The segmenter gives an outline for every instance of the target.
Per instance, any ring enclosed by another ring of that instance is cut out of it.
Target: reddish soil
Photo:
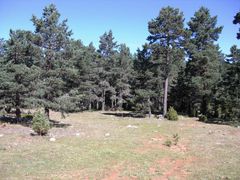
[[[178,159],[176,160],[168,158],[164,158],[160,160],[157,160],[154,164],[154,166],[149,168],[149,173],[154,176],[154,178],[151,179],[160,180],[167,180],[172,177],[172,178],[174,177],[175,179],[182,180],[186,179],[189,173],[185,168],[187,166],[194,162],[197,159],[194,157],[189,157],[185,159]],[[161,175],[157,175],[155,176],[157,169],[162,168],[162,167],[166,167],[162,170],[164,171]]]

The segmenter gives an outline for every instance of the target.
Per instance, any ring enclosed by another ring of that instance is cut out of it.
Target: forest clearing
[[[31,1],[8,0],[0,2],[1,27],[0,32],[0,180],[37,179],[91,179],[116,180],[121,179],[154,180],[196,180],[200,179],[219,180],[240,180],[240,35],[240,3],[234,0],[188,1],[168,0],[116,1],[61,1],[57,0]]]
[[[49,132],[48,136],[33,136],[31,128],[24,125],[3,123],[0,126],[1,137],[0,138],[0,175],[1,179],[113,179],[174,179],[178,180],[185,179],[238,179],[240,175],[239,165],[240,161],[240,128],[223,125],[209,124],[200,122],[195,118],[180,117],[180,121],[168,121],[163,119],[149,118],[138,118],[128,117],[128,112],[86,112],[69,114],[65,119],[61,119],[61,114],[56,112],[50,111],[50,117],[55,120],[61,120]],[[173,137],[176,133],[179,138],[175,145]],[[165,142],[169,140],[173,142],[169,147]],[[56,141],[49,141],[54,137]]]

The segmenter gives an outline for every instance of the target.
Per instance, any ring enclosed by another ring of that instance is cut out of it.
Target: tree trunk
[[[151,102],[149,97],[148,99],[148,113],[149,119],[151,116]]]
[[[114,104],[114,100],[112,98],[111,100],[111,108],[113,111]]]
[[[92,108],[91,101],[89,103],[89,107],[88,108],[90,112]]]
[[[103,90],[102,97],[102,111],[105,111],[105,90]]]
[[[164,93],[164,105],[163,112],[163,116],[166,116],[167,112],[167,103],[168,89],[168,76],[165,80]]]
[[[207,115],[209,111],[209,105],[208,98],[205,94],[202,99],[201,109],[201,113],[204,115]]]
[[[122,110],[122,106],[123,102],[122,104],[123,99],[122,98],[122,92],[120,92],[119,97],[119,109]]]
[[[11,107],[6,107],[5,110],[8,114],[11,112]]]
[[[161,111],[162,107],[161,106],[162,98],[159,97],[158,102],[158,110]]]
[[[21,111],[19,107],[17,105],[15,113],[16,115],[17,120],[18,119],[21,118]]]
[[[45,114],[48,118],[48,120],[50,116],[49,115],[49,108],[47,107],[45,107]]]
[[[16,93],[16,112],[15,110],[16,117],[17,119],[21,117],[21,112],[19,107],[20,103],[20,97],[19,93]]]
[[[99,101],[97,101],[96,108],[98,111],[99,107]]]

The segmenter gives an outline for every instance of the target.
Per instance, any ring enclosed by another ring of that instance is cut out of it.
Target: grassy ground
[[[0,139],[0,179],[112,179],[170,179],[174,180],[183,179],[240,179],[240,129],[223,125],[205,124],[189,118],[181,118],[178,122],[174,122],[152,118],[134,118],[103,114],[99,112],[88,112],[71,114],[65,119],[61,119],[60,113],[51,112],[50,117],[61,122],[51,130],[47,137],[31,136],[31,128],[20,125],[8,124],[0,124],[0,132],[3,136]],[[169,147],[163,144],[168,140],[174,142],[173,134],[177,134],[180,138],[176,145],[173,144]],[[49,141],[50,137],[55,137],[57,141],[53,142]]]

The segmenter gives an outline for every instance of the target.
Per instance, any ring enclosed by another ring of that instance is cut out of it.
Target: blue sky
[[[218,18],[218,25],[225,26],[218,41],[218,42],[223,53],[229,53],[230,47],[234,44],[240,46],[240,40],[236,40],[236,34],[240,25],[232,25],[233,16],[240,10],[240,0],[120,0],[84,0],[31,0],[0,0],[0,15],[1,19],[0,26],[0,38],[8,39],[9,30],[10,28],[14,30],[19,29],[30,30],[34,30],[34,28],[31,21],[30,21],[32,14],[41,17],[42,10],[47,4],[55,3],[61,15],[61,19],[67,18],[69,27],[74,33],[72,37],[76,39],[81,39],[85,45],[89,44],[92,41],[97,48],[98,46],[99,37],[106,31],[112,29],[114,37],[118,43],[126,43],[130,48],[133,54],[139,46],[140,48],[146,41],[148,34],[147,23],[158,15],[159,11],[161,8],[169,5],[176,8],[179,8],[184,14],[186,22],[195,14],[193,13],[202,6],[209,8],[212,16],[217,14]]]

